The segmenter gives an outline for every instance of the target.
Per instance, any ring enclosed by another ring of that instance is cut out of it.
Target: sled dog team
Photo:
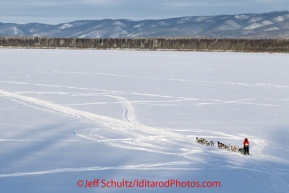
[[[218,141],[218,148],[221,149],[225,149],[233,151],[238,152],[240,148],[237,146],[232,146],[229,144],[227,145],[222,143]]]
[[[245,138],[243,143],[244,147],[245,148],[240,148],[237,146],[232,146],[229,144],[227,145],[222,143],[218,141],[218,148],[221,149],[225,149],[230,151],[230,150],[234,152],[239,152],[245,155],[247,154],[250,155],[249,152],[249,142],[247,138]],[[204,145],[210,146],[214,146],[214,142],[213,141],[209,141],[204,138],[200,138],[196,137],[196,143],[198,143]]]
[[[196,138],[196,143],[201,143],[199,144],[210,146],[214,146],[214,142],[212,141],[207,141],[206,139],[202,138]]]

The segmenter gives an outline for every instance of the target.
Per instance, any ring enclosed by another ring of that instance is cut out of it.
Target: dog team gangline
[[[246,138],[245,137],[243,144],[243,148],[239,148],[238,146],[233,146],[229,144],[227,145],[218,141],[217,144],[218,142],[218,149],[224,149],[229,151],[238,152],[245,155],[250,155],[249,152],[249,140]],[[214,146],[214,142],[213,141],[209,141],[204,138],[200,138],[196,137],[196,143],[198,143],[204,145],[210,146]]]

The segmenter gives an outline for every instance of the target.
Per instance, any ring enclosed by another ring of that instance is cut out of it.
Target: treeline
[[[98,38],[94,39],[74,38],[57,38],[35,37],[0,37],[0,47],[11,47],[34,48],[64,48],[87,49],[130,49],[153,50],[173,50],[196,51],[225,51],[248,52],[289,52],[289,39],[218,39],[202,39],[180,38],[154,38],[150,39],[132,38]]]

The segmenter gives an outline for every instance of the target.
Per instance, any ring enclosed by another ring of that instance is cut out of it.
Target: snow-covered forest
[[[0,47],[33,48],[65,48],[88,49],[129,49],[152,50],[175,50],[198,51],[224,51],[247,52],[289,52],[289,39],[203,39],[181,38],[153,38],[149,39],[127,38],[98,38],[94,39],[76,38],[56,38],[34,37],[0,37]]]

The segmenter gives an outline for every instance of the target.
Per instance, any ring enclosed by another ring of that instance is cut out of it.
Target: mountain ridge
[[[257,14],[252,13],[246,14],[225,15],[207,16],[190,16],[174,18],[135,21],[127,19],[114,19],[92,20],[81,20],[57,24],[56,25],[39,23],[16,24],[14,23],[4,23],[0,22],[0,36],[34,36],[78,38],[163,38],[173,37],[204,38],[250,38],[254,39],[271,38],[289,38],[289,11],[275,11],[273,12]]]

